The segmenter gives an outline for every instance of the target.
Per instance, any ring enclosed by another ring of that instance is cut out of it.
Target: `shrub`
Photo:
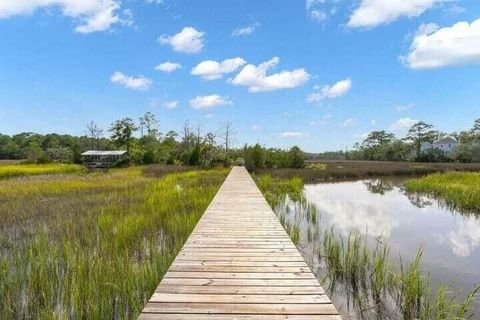
[[[304,157],[304,153],[302,151],[298,146],[295,146],[290,149],[288,154],[289,158],[289,167],[294,168],[303,168],[305,165]]]
[[[235,165],[238,166],[245,166],[245,160],[242,158],[237,158],[235,161]]]

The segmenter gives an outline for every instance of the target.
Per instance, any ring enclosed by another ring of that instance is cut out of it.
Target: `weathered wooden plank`
[[[280,315],[301,314],[306,315],[310,314],[319,315],[337,314],[335,307],[331,304],[280,304],[236,304],[206,303],[164,303],[148,302],[144,309],[144,312],[151,313],[170,313],[207,314],[217,313],[226,314],[282,314]]]
[[[199,278],[164,278],[161,282],[167,285],[187,285],[210,286],[227,286],[231,285],[236,286],[313,286],[318,285],[318,281],[315,279],[285,279],[281,281],[277,279],[221,279]]]
[[[222,256],[218,255],[200,255],[198,254],[194,256],[181,256],[183,257],[178,256],[175,261],[190,261],[195,260],[199,261],[206,260],[241,261],[250,261],[263,262],[267,261],[274,262],[296,262],[294,261],[302,262],[305,260],[301,257],[295,257],[278,255],[276,256],[230,256],[226,255]]]
[[[178,255],[178,257],[200,257],[205,256],[222,257],[261,257],[265,258],[270,257],[278,257],[297,258],[301,258],[301,255],[297,252],[283,252],[269,251],[263,252],[259,251],[255,252],[228,252],[228,250],[217,252],[195,250],[189,252],[181,251]]]
[[[296,248],[289,244],[278,244],[262,245],[257,243],[249,244],[210,244],[212,245],[204,244],[200,244],[189,244],[188,248],[185,249],[184,252],[188,251],[192,251],[207,250],[212,249],[217,250],[222,249],[222,251],[226,251],[232,249],[256,249],[283,250],[287,249],[292,250],[296,250]]]
[[[277,235],[259,234],[254,236],[248,235],[241,235],[221,234],[223,235],[218,234],[214,235],[210,233],[206,233],[204,234],[199,230],[193,237],[192,239],[211,239],[212,241],[216,239],[221,240],[237,240],[254,241],[254,242],[263,240],[273,242],[278,241],[276,240],[284,241],[291,240],[285,235]]]
[[[231,314],[195,314],[192,318],[192,314],[161,314],[161,315],[154,313],[142,313],[139,320],[153,320],[157,319],[168,320],[341,320],[341,317],[338,315],[271,315],[235,314],[233,318]]]
[[[197,248],[191,247],[182,249],[180,253],[183,254],[210,253],[215,254],[220,253],[224,254],[241,253],[258,253],[262,254],[267,253],[271,254],[278,253],[282,254],[285,253],[299,255],[297,248],[278,248],[280,249],[272,248],[231,248],[226,249],[224,248],[217,248],[213,247],[207,248],[203,248],[201,251]]]
[[[165,274],[164,278],[198,278],[221,279],[315,279],[315,276],[311,272],[305,273],[306,272],[290,273],[261,273],[253,272],[255,273],[244,272],[240,273],[218,272],[190,272],[184,271],[180,272],[174,271],[170,271]]]
[[[243,243],[247,244],[252,243],[263,243],[267,244],[274,243],[291,243],[291,240],[287,237],[280,237],[258,236],[252,238],[244,236],[234,237],[229,235],[221,236],[212,236],[210,235],[204,236],[197,233],[196,235],[192,235],[188,240],[194,243],[199,242],[204,242],[202,243],[208,242],[213,244],[226,242],[228,243],[232,242],[237,243]]]
[[[234,168],[224,183],[143,310],[140,319],[185,320],[330,320],[340,320],[338,313],[300,254],[280,224],[248,173],[242,168]]]
[[[179,266],[204,266],[235,267],[298,267],[307,267],[307,264],[303,261],[286,261],[274,262],[270,261],[264,262],[252,261],[254,262],[244,261],[222,260],[176,260],[172,265],[172,267]]]
[[[330,303],[330,301],[326,295],[303,295],[299,296],[291,295],[265,295],[259,294],[255,295],[239,294],[234,295],[228,294],[176,294],[155,292],[149,302],[166,303],[216,303],[241,304],[245,303],[250,304],[305,304],[326,303]]]
[[[169,271],[184,272],[209,272],[207,273],[216,272],[243,273],[249,273],[253,272],[260,273],[311,273],[310,269],[307,267],[287,267],[255,266],[226,266],[224,265],[216,266],[196,265],[186,264],[175,264],[170,267]]]
[[[213,294],[247,294],[252,295],[257,294],[280,295],[293,295],[316,294],[325,294],[323,288],[318,285],[316,286],[279,286],[281,287],[273,286],[236,286],[232,285],[218,286],[206,286],[174,285],[162,284],[156,289],[156,292],[172,293]]]

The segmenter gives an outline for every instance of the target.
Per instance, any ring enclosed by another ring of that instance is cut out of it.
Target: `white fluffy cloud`
[[[118,84],[130,89],[143,91],[149,89],[150,86],[152,82],[153,81],[143,76],[135,77],[128,76],[122,73],[123,72],[116,71],[110,78],[111,82],[117,84]]]
[[[349,78],[339,81],[332,85],[316,86],[314,87],[315,91],[309,95],[308,95],[306,100],[310,103],[314,103],[320,101],[324,99],[330,99],[342,96],[346,94],[350,90],[352,86],[352,82],[350,78]]]
[[[480,245],[480,225],[475,217],[466,217],[466,220],[460,220],[457,224],[457,229],[453,230],[448,233],[448,239],[450,240],[452,249],[454,253],[458,256],[463,257],[467,257],[471,255]]]
[[[198,96],[191,100],[190,101],[190,106],[195,109],[205,109],[226,105],[231,105],[234,103],[229,99],[216,94],[211,94],[213,95],[202,96]]]
[[[205,33],[199,31],[192,27],[185,27],[182,31],[174,35],[163,35],[158,38],[158,41],[162,44],[166,45],[170,45],[174,51],[188,53],[197,53],[201,51],[204,45],[204,37]]]
[[[222,78],[224,74],[231,73],[237,71],[237,69],[246,64],[245,60],[239,57],[235,57],[237,58],[227,59],[221,62],[210,60],[203,61],[201,62],[191,70],[191,74],[199,76],[205,80],[214,80]]]
[[[303,68],[290,71],[282,71],[273,74],[267,75],[267,71],[277,65],[281,59],[275,57],[257,66],[250,64],[244,66],[231,82],[233,85],[249,87],[249,92],[264,92],[285,89],[295,88],[303,85],[310,79],[310,74]]]
[[[178,107],[179,103],[178,101],[167,101],[162,103],[162,106],[168,109],[174,109]]]
[[[155,67],[155,70],[169,73],[181,68],[182,67],[181,64],[177,63],[169,62],[171,61],[167,61],[160,64]]]
[[[354,10],[348,21],[347,26],[352,28],[361,27],[374,27],[383,24],[389,23],[398,19],[403,16],[408,17],[415,17],[419,16],[427,10],[431,8],[436,4],[447,0],[362,0],[358,8]]]
[[[399,119],[391,125],[391,130],[398,132],[404,132],[406,131],[416,123],[419,121],[407,117],[405,118],[401,118]]]
[[[76,19],[80,23],[75,27],[75,31],[79,33],[89,33],[108,30],[113,24],[125,24],[129,25],[133,23],[131,11],[126,9],[120,14],[120,1],[116,0],[90,0],[86,1],[74,0],[0,0],[0,18],[7,18],[12,16],[30,14],[34,13],[37,9],[56,7],[60,9],[63,15]]]
[[[304,132],[298,131],[287,131],[280,133],[278,136],[282,138],[305,138],[309,136],[309,134]]]
[[[245,36],[247,36],[253,34],[255,31],[260,25],[259,23],[255,23],[250,25],[249,26],[235,29],[232,31],[232,37]]]
[[[476,63],[480,63],[480,18],[470,23],[465,21],[457,23],[450,27],[439,28],[436,24],[430,24],[422,25],[415,35],[407,55],[400,57],[400,60],[412,69],[421,69],[438,68],[453,65]]]

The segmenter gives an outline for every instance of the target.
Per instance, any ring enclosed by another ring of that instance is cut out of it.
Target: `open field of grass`
[[[164,167],[160,178],[146,176],[140,166],[90,174],[43,175],[3,180],[0,185],[0,319],[135,319],[152,293],[223,181],[228,171],[224,169],[170,173]]]
[[[269,174],[276,177],[283,178],[301,177],[307,183],[326,181],[348,180],[372,177],[398,175],[424,175],[437,172],[458,171],[480,171],[480,164],[444,163],[423,163],[401,162],[371,161],[320,161],[312,162],[306,161],[306,168],[298,169],[287,168],[273,169],[264,169],[258,170],[257,174]]]
[[[345,236],[333,229],[321,228],[321,213],[316,206],[308,202],[302,192],[303,182],[298,178],[283,179],[267,175],[255,175],[255,181],[268,200],[288,234],[297,246],[309,248],[318,264],[310,266],[314,269],[321,268],[317,276],[323,277],[323,281],[335,303],[335,297],[342,296],[355,311],[358,319],[476,319],[471,308],[476,295],[480,288],[472,283],[472,289],[461,299],[462,294],[454,290],[447,284],[441,284],[434,288],[429,275],[422,266],[421,261],[423,249],[419,248],[416,258],[412,261],[396,260],[389,255],[389,246],[385,239],[377,239],[377,245],[373,249],[367,245],[367,238],[357,233],[351,233]],[[458,173],[448,173],[454,175]]]
[[[406,189],[411,192],[427,193],[443,201],[449,206],[462,211],[477,213],[480,212],[480,173],[466,172],[450,172],[448,173],[444,173],[432,174],[421,178],[409,180],[405,184]]]
[[[0,179],[11,178],[11,177],[22,176],[42,175],[49,174],[56,174],[79,173],[84,171],[83,166],[72,164],[47,164],[43,165],[29,164],[10,164],[0,164]]]

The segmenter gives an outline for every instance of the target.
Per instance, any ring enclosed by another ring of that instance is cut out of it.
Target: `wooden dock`
[[[247,171],[242,167],[234,167],[213,200],[144,309],[139,319],[186,320],[278,320],[282,319],[299,320],[341,320],[340,316],[300,254],[290,239]]]

